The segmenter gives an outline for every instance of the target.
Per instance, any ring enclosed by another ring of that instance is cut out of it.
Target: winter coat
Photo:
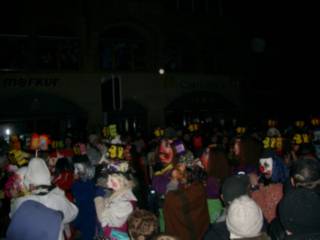
[[[52,209],[47,207],[41,203],[33,200],[26,200],[21,205],[13,215],[9,226],[6,235],[6,240],[35,240],[39,239],[44,240],[58,240],[61,229],[61,224],[63,216],[61,212]]]
[[[10,216],[12,217],[16,211],[21,205],[24,202],[28,200],[33,200],[40,203],[49,208],[54,210],[61,211],[63,214],[62,224],[64,224],[69,223],[75,219],[78,213],[78,208],[65,197],[64,191],[58,188],[54,188],[54,189],[47,193],[48,194],[41,195],[37,195],[33,194],[18,198],[12,201],[11,208]],[[63,239],[62,231],[63,227],[61,227],[60,235],[59,240]]]
[[[207,200],[206,192],[202,184],[197,182],[192,184],[185,189],[180,189],[175,191],[171,191],[166,194],[165,199],[163,211],[164,212],[165,226],[166,233],[179,237],[179,239],[188,240],[198,240],[202,239],[209,226],[210,221]]]

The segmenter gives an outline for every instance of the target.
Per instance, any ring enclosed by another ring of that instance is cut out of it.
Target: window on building
[[[51,24],[53,25],[46,26],[42,29],[39,29],[36,33],[37,37],[35,40],[36,47],[34,49],[36,57],[35,62],[36,68],[40,70],[56,70],[60,71],[69,70],[75,70],[79,69],[80,61],[80,39],[68,26],[64,25],[56,24]]]
[[[38,37],[37,42],[37,68],[45,70],[49,69],[52,70],[76,70],[79,68],[80,48],[80,40],[74,37],[58,36],[42,36],[44,35]]]
[[[133,30],[125,27],[111,29],[102,34],[100,40],[100,58],[101,68],[106,70],[127,71],[137,71],[146,69],[146,59],[147,55],[146,48],[146,42],[140,34]]]
[[[10,35],[2,34],[0,37],[0,70],[12,71],[17,70],[22,70],[26,68],[27,66],[28,58],[27,60],[28,53],[27,55],[28,49],[28,36],[26,35]]]

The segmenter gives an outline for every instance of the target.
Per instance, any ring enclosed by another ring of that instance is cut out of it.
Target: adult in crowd
[[[222,186],[221,194],[221,198],[225,207],[222,213],[218,219],[216,223],[212,224],[209,228],[204,238],[206,240],[214,239],[229,240],[229,232],[226,225],[226,218],[229,206],[233,200],[241,196],[249,194],[250,181],[248,176],[243,174],[238,174],[240,175],[235,175],[228,177],[225,181]]]
[[[203,239],[205,233],[208,228],[210,221],[207,200],[207,195],[203,183],[204,174],[202,174],[203,170],[199,167],[192,170],[187,178],[187,182],[184,187],[173,191],[169,191],[165,196],[163,211],[165,223],[165,233],[176,236],[180,239],[189,240],[198,240]]]
[[[319,215],[319,201],[320,171],[320,163],[315,158],[303,158],[297,160],[293,165],[291,169],[291,179],[292,189],[288,192],[286,194],[280,204],[279,209],[279,217],[273,220],[270,225],[268,233],[272,239],[280,240],[288,238],[291,239],[297,239],[304,235],[308,236],[310,234],[310,239],[316,239],[313,235],[317,236],[317,232],[320,227],[316,222]]]
[[[27,171],[25,175],[25,181],[31,194],[18,198],[14,199],[12,202],[10,216],[13,217],[15,213],[25,201],[31,200],[42,204],[46,207],[54,210],[62,212],[63,216],[62,220],[62,224],[67,224],[74,220],[78,213],[78,208],[65,197],[64,191],[57,187],[51,190],[51,178],[49,170],[46,164],[43,159],[39,158],[34,158],[29,162]],[[59,240],[64,239],[63,232],[63,226],[61,226],[59,236]],[[30,229],[30,231],[34,231],[37,229]],[[23,222],[21,220],[21,225]]]
[[[251,192],[251,196],[261,208],[264,216],[268,223],[269,223],[275,218],[277,214],[276,212],[278,204],[283,196],[284,183],[289,182],[289,172],[287,168],[284,164],[281,158],[277,155],[275,151],[271,150],[266,150],[262,155],[259,161],[259,166],[260,174],[256,182],[253,181],[255,191]]]
[[[240,239],[261,240],[267,240],[268,236],[262,231],[263,225],[263,215],[261,209],[248,195],[244,195],[232,201],[228,210],[226,221],[227,227],[230,233],[230,239]]]

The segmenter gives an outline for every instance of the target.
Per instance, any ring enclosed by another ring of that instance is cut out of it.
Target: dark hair
[[[65,158],[61,158],[57,160],[55,167],[55,173],[56,177],[58,175],[64,171],[69,171],[73,172],[73,165],[74,164],[70,163],[69,159],[64,157]]]
[[[296,161],[293,165],[291,171],[291,176],[293,179],[296,185],[302,187],[312,189],[319,185],[320,185],[320,164],[316,159],[309,157],[307,158],[302,158]]]
[[[309,143],[310,144],[302,144],[300,145],[299,154],[302,156],[310,154],[310,155],[314,155],[315,153],[315,149],[313,145]]]
[[[77,156],[73,156],[72,161],[74,163],[90,163],[89,157],[86,155],[75,155]]]
[[[187,183],[190,184],[194,182],[202,182],[206,181],[207,177],[207,174],[205,170],[198,166],[194,166],[191,170],[191,168],[187,168]]]

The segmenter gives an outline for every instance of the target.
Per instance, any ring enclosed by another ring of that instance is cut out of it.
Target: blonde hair
[[[154,234],[158,232],[158,220],[156,216],[151,212],[143,209],[136,209],[131,215],[128,220],[128,229],[130,236],[134,239],[138,239],[143,238],[143,239],[152,237]]]

